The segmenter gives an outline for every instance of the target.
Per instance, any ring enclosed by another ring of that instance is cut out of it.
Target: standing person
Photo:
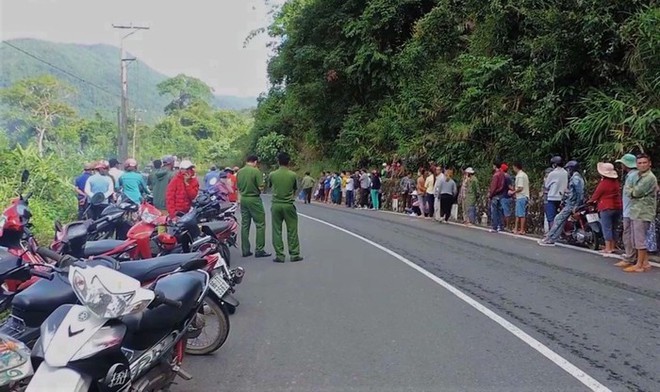
[[[433,215],[431,217],[436,220],[441,221],[442,216],[441,197],[440,198],[441,192],[440,188],[445,179],[445,174],[441,165],[439,165],[434,168],[435,178],[433,192],[434,198]]]
[[[119,170],[120,164],[120,163],[117,159],[113,158],[109,160],[109,169],[108,173],[113,179],[115,186],[116,189],[118,186],[119,179],[124,172],[120,169]]]
[[[331,192],[333,176],[331,172],[326,172],[326,175],[323,190],[324,188],[324,200],[326,204],[331,203]]]
[[[406,209],[411,207],[411,198],[412,192],[415,188],[414,181],[412,180],[409,172],[405,170],[403,178],[400,181],[400,190],[401,198],[402,202],[400,206],[400,211],[405,211]]]
[[[249,239],[249,232],[252,221],[254,221],[256,229],[256,238],[255,257],[268,257],[272,254],[265,252],[265,214],[262,201],[260,196],[263,183],[263,177],[261,172],[257,167],[259,158],[255,155],[249,155],[246,160],[246,165],[237,172],[237,182],[240,195],[241,205],[241,237],[242,257],[248,257],[252,255]]]
[[[228,197],[228,201],[234,203],[238,203],[238,194],[236,173],[237,169],[235,168],[226,167],[224,170],[225,176],[223,180],[227,184],[227,188],[229,189]]]
[[[272,241],[276,256],[272,261],[280,263],[285,262],[285,251],[282,236],[282,223],[286,223],[287,235],[287,241],[289,249],[290,260],[295,263],[304,259],[300,254],[299,238],[298,233],[298,217],[296,208],[294,204],[295,193],[297,189],[296,185],[297,179],[295,173],[288,168],[291,159],[287,153],[283,152],[278,155],[279,168],[270,174],[269,179],[272,188],[273,194],[271,209],[272,221]]]
[[[178,213],[187,213],[192,206],[193,200],[197,197],[200,187],[195,171],[195,167],[191,161],[187,160],[183,160],[180,164],[180,169],[173,177],[167,186],[166,191],[166,206],[169,216],[172,218],[176,217]]]
[[[530,196],[529,181],[528,175],[523,170],[523,165],[519,162],[514,162],[513,169],[516,175],[515,178],[515,188],[514,192],[515,198],[515,217],[516,219],[514,229],[514,234],[525,235],[526,233],[526,214]]]
[[[333,204],[340,205],[341,203],[342,182],[342,178],[338,172],[335,172],[332,180],[331,181],[331,195]]]
[[[580,164],[575,160],[567,162],[566,167],[571,176],[569,181],[568,190],[565,196],[563,208],[555,218],[553,225],[545,238],[537,242],[542,246],[555,246],[555,243],[559,238],[564,228],[563,227],[566,221],[573,212],[574,214],[574,209],[581,205],[584,201],[584,197],[585,183],[584,179],[580,173]]]
[[[544,172],[543,179],[541,186],[542,190],[539,195],[541,197],[543,204],[543,214],[544,226],[543,231],[545,235],[548,232],[550,228],[546,214],[548,201],[547,199],[548,193],[548,189],[544,186],[550,172],[552,172],[553,168],[546,168]]]
[[[477,212],[476,207],[479,196],[479,187],[478,180],[475,174],[475,170],[471,167],[468,167],[465,171],[467,176],[465,196],[464,214],[468,213],[467,214],[467,218],[464,219],[468,225],[474,225],[477,219],[476,212]]]
[[[436,167],[432,166],[427,175],[424,186],[426,190],[425,199],[427,206],[425,217],[433,219],[435,211],[435,197],[434,190],[435,192]]]
[[[428,211],[426,205],[425,197],[426,193],[426,171],[424,168],[420,168],[418,173],[419,173],[416,183],[416,187],[417,195],[421,208],[423,215],[426,216]]]
[[[132,201],[137,204],[141,203],[143,199],[143,195],[149,194],[148,187],[143,175],[137,171],[138,168],[137,161],[131,158],[125,161],[125,172],[120,177],[118,183],[118,189],[122,192]]]
[[[212,167],[211,165],[209,172],[205,175],[204,180],[204,187],[203,189],[208,191],[210,189],[217,183],[219,179],[220,173],[216,166],[214,164]]]
[[[311,176],[311,172],[307,171],[301,182],[301,186],[303,190],[304,196],[304,203],[307,204],[311,204],[311,198],[314,185],[317,182]]]
[[[99,161],[95,168],[97,173],[89,177],[85,184],[85,193],[90,200],[96,193],[103,193],[106,202],[109,202],[113,197],[115,189],[114,182],[108,171],[109,165],[107,161]]]
[[[624,268],[624,272],[647,272],[651,270],[651,266],[648,259],[647,238],[647,234],[652,222],[656,219],[658,182],[657,179],[650,169],[651,167],[651,161],[649,156],[645,154],[641,154],[637,156],[636,163],[638,172],[630,182],[626,181],[626,185],[623,191],[631,198],[630,217],[632,224],[632,236],[634,247],[637,251],[637,260],[636,264]]]
[[[167,215],[166,196],[167,188],[174,175],[173,167],[174,163],[174,158],[171,156],[165,156],[162,160],[162,168],[161,165],[156,163],[161,161],[155,161],[153,166],[157,169],[153,172],[149,179],[148,184],[152,192],[154,206]]]
[[[351,208],[353,207],[354,202],[355,184],[355,180],[353,176],[348,176],[346,181],[346,207]]]
[[[621,188],[618,179],[618,174],[611,163],[598,162],[597,166],[597,170],[601,177],[601,179],[593,194],[587,203],[590,204],[597,204],[597,208],[600,216],[600,221],[605,242],[605,247],[601,252],[605,254],[610,254],[614,252],[616,245],[616,229],[620,220],[623,206],[622,201]]]
[[[440,183],[439,188],[440,203],[441,213],[440,218],[447,222],[451,216],[451,212],[453,204],[458,192],[456,183],[453,179],[453,169],[447,169],[443,177],[438,179],[439,183]]]
[[[88,180],[92,175],[93,169],[92,163],[86,163],[84,165],[82,174],[77,177],[74,182],[75,185],[78,203],[78,220],[83,220],[83,215],[88,205],[87,196],[85,192],[85,187]]]
[[[622,240],[624,247],[625,253],[622,260],[616,263],[615,266],[622,267],[627,267],[636,263],[636,253],[632,236],[632,221],[630,217],[631,201],[631,195],[626,192],[626,188],[630,189],[636,181],[637,175],[636,157],[632,154],[626,154],[614,162],[621,163],[625,174],[624,187],[622,194],[622,205],[623,227]]]
[[[368,205],[368,200],[370,196],[370,192],[371,180],[365,169],[362,168],[360,178],[360,193],[361,191],[360,200],[360,204],[363,209],[366,209]]]
[[[515,204],[514,191],[515,191],[514,186],[515,181],[508,172],[508,166],[506,163],[502,163],[501,170],[504,174],[505,178],[505,191],[502,196],[501,203],[502,207],[502,211],[504,219],[504,226],[507,231],[510,230],[511,223],[511,219],[514,215]]]
[[[561,157],[557,156],[551,158],[552,170],[548,175],[544,184],[544,188],[547,189],[547,200],[545,213],[548,221],[548,225],[551,231],[554,220],[560,208],[561,203],[565,195],[568,185],[568,180],[569,176],[566,170],[564,169]]]
[[[506,186],[506,182],[504,174],[501,170],[502,163],[496,162],[493,166],[493,174],[489,188],[489,197],[491,213],[491,228],[490,232],[498,232],[503,230],[504,226],[504,219],[501,201],[503,194],[507,192]]]
[[[372,209],[376,210],[380,210],[380,204],[379,195],[381,187],[381,179],[379,174],[375,169],[372,173],[371,184],[371,196],[373,208]]]

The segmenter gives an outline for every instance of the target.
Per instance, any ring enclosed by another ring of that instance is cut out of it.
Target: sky
[[[89,44],[103,43],[118,46],[122,37],[128,31],[112,29],[112,24],[125,25],[148,25],[150,30],[140,31],[124,40],[125,49],[153,68],[170,77],[182,73],[199,78],[211,86],[216,94],[253,97],[268,89],[266,67],[270,51],[266,46],[268,38],[264,33],[254,39],[244,48],[244,40],[253,29],[268,26],[270,6],[265,5],[265,0],[36,0],[0,0],[0,38],[4,40],[16,38],[34,38],[58,42]],[[270,0],[269,3],[282,3],[283,0]]]

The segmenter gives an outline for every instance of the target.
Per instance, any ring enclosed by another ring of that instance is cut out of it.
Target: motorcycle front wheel
[[[216,302],[214,298],[207,296],[197,316],[203,318],[203,327],[200,335],[193,339],[188,339],[186,346],[186,353],[192,355],[207,355],[214,352],[220,348],[226,340],[229,333],[229,317],[226,310]]]

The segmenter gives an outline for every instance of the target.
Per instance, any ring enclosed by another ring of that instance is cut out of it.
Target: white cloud
[[[87,44],[104,43],[119,46],[120,37],[127,32],[113,29],[111,24],[147,24],[151,30],[138,32],[124,41],[126,49],[155,69],[168,75],[183,73],[200,78],[213,87],[216,93],[243,96],[255,96],[267,89],[266,65],[269,51],[266,47],[267,37],[262,35],[251,42],[245,49],[242,43],[251,30],[268,25],[268,8],[262,0],[29,0],[2,0],[1,21],[2,39],[26,37],[55,41]]]

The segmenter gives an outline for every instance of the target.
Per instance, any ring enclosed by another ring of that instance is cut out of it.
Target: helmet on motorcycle
[[[175,248],[177,243],[176,237],[170,234],[166,233],[160,233],[157,237],[159,247],[164,250],[171,250]]]
[[[551,158],[551,164],[556,165],[561,165],[562,161],[562,158],[559,156],[555,156]]]
[[[575,160],[570,160],[566,165],[566,169],[572,172],[578,171],[580,170],[580,166],[579,162]]]
[[[131,157],[124,162],[124,167],[128,169],[129,168],[137,168],[137,161]]]

